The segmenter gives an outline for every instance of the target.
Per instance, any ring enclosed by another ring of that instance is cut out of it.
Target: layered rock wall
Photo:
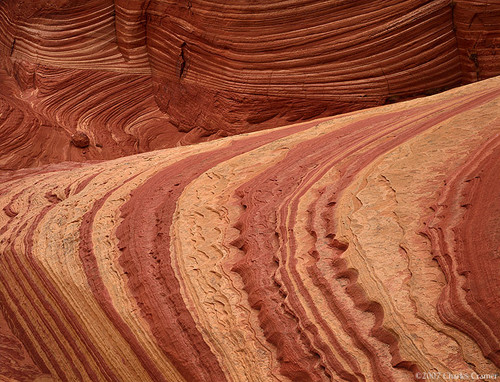
[[[487,78],[498,75],[500,68],[500,61],[498,57],[500,45],[500,3],[497,1],[467,1],[459,0],[453,2],[454,10],[453,14],[458,48],[460,56],[462,70],[464,82],[471,82]]]
[[[69,160],[111,159],[130,154],[209,140],[239,133],[259,130],[393,102],[410,97],[438,92],[450,87],[500,74],[498,58],[499,42],[498,5],[493,2],[435,0],[375,1],[286,0],[280,1],[196,1],[139,0],[129,1],[93,0],[84,2],[70,0],[20,1],[8,0],[0,3],[0,109],[0,127],[5,139],[1,142],[0,169],[7,170]],[[88,136],[91,145],[85,150],[74,150],[70,137],[79,130]]]

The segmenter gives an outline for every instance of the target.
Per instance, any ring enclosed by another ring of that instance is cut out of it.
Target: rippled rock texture
[[[491,1],[407,0],[374,1],[330,0],[231,1],[107,0],[43,0],[37,1],[5,0],[0,3],[0,124],[2,135],[0,142],[0,169],[9,170],[68,160],[110,159],[156,149],[199,142],[239,133],[260,130],[397,101],[409,97],[437,92],[450,87],[500,74],[500,4]],[[71,144],[71,136],[78,132],[87,134],[90,144],[83,150]]]
[[[3,317],[0,321],[0,375],[14,380],[117,381],[415,381],[422,372],[498,374],[500,365],[500,177],[500,77],[432,96],[295,125],[96,163],[63,163],[4,174],[0,192],[0,304]]]

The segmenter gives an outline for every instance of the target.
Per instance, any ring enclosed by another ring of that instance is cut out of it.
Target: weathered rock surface
[[[71,142],[75,147],[84,148],[88,147],[90,143],[89,137],[84,133],[82,132],[77,131],[76,133],[72,134],[71,138]]]
[[[0,191],[0,304],[3,317],[0,324],[1,377],[22,381],[40,380],[95,381],[418,381],[417,373],[428,372],[457,375],[496,374],[500,366],[500,183],[500,78],[495,78],[433,96],[321,120],[96,163],[51,165],[4,174]]]
[[[199,142],[234,134],[259,130],[360,109],[428,93],[500,74],[499,2],[432,0],[349,1],[315,0],[246,1],[92,0],[50,0],[36,1],[4,0],[0,5],[0,169],[9,170],[68,160],[110,159],[156,149]],[[71,145],[71,137],[77,130],[87,134],[91,143],[85,152]]]

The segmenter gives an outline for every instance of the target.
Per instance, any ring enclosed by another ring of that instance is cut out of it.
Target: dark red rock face
[[[182,131],[199,125],[214,132],[221,129],[234,133],[264,127],[272,127],[289,122],[324,115],[329,115],[382,104],[391,96],[403,96],[460,83],[461,74],[450,4],[443,1],[298,1],[258,1],[204,2],[196,0],[188,3],[172,1],[152,1],[148,8],[147,35],[158,37],[148,41],[156,101]]]
[[[89,138],[85,133],[76,131],[78,132],[72,134],[71,139],[71,143],[75,146],[81,148],[85,148],[89,146],[90,142]]]
[[[19,1],[9,0],[0,3],[0,107],[2,111],[0,122],[5,139],[0,142],[0,169],[13,169],[66,160],[109,159],[144,151],[209,140],[224,136],[274,127],[297,121],[346,112],[439,91],[460,84],[500,74],[498,37],[500,32],[499,4],[483,1],[314,1],[310,0],[278,1],[171,1],[163,0]],[[69,144],[70,136],[78,130],[87,134],[93,144],[84,152]]]
[[[453,2],[454,8],[453,12],[457,43],[460,56],[461,68],[463,75],[463,80],[467,83],[491,77],[500,74],[500,68],[499,52],[500,46],[500,3],[497,1],[489,1],[481,0],[477,1],[459,0]]]

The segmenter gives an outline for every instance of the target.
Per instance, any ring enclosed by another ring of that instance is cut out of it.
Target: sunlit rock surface
[[[62,163],[3,174],[0,192],[0,375],[8,381],[122,381],[414,381],[424,372],[480,375],[499,373],[500,359],[500,78],[494,78],[425,98],[213,141],[92,163]]]

